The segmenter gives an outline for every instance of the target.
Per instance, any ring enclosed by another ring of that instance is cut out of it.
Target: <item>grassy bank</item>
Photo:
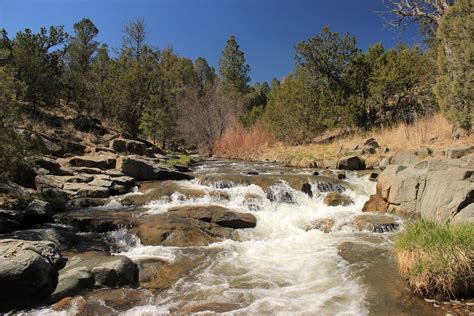
[[[474,225],[467,225],[451,226],[418,220],[409,224],[406,229],[399,236],[395,245],[395,251],[401,275],[407,279],[409,284],[417,294],[427,297],[442,299],[469,297],[474,297]]]
[[[452,126],[441,113],[418,120],[413,124],[399,124],[389,128],[383,128],[367,132],[359,131],[327,143],[315,143],[293,146],[276,141],[272,134],[261,127],[248,130],[240,128],[234,128],[227,131],[217,143],[215,149],[215,155],[222,158],[226,158],[250,160],[260,160],[269,159],[285,164],[300,167],[309,167],[315,162],[336,159],[351,151],[358,144],[371,137],[375,138],[382,147],[388,147],[391,154],[401,151],[428,146],[433,149],[474,143],[474,135],[458,140],[452,139]],[[382,152],[377,152],[376,154],[365,157],[368,165],[380,159]],[[321,135],[318,139],[323,139],[325,135]],[[328,134],[335,132],[331,130]]]

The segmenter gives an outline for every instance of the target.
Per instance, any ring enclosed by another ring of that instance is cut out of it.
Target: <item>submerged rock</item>
[[[400,226],[394,217],[386,215],[380,215],[364,214],[362,215],[358,215],[353,218],[353,222],[356,228],[361,231],[366,230],[373,232],[381,233],[388,232],[395,230]]]
[[[347,195],[336,192],[330,192],[324,199],[324,203],[329,206],[337,206],[341,205],[343,206],[347,206],[353,203],[353,202],[349,196]]]

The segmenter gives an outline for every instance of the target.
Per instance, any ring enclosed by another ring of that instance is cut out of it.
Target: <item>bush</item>
[[[17,197],[17,200],[14,208],[19,209],[23,209],[27,207],[32,201],[36,199],[48,202],[51,204],[53,211],[57,212],[66,211],[66,204],[69,199],[65,193],[61,191],[51,189],[47,190],[37,193],[29,194],[25,194]]]
[[[423,296],[441,299],[472,297],[474,293],[474,225],[470,224],[451,226],[444,224],[438,224],[423,220],[418,220],[409,224],[396,241],[395,248],[400,274],[407,279],[410,286],[414,289],[415,293]]]

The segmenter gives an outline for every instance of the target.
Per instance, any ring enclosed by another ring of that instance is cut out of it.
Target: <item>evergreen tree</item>
[[[70,79],[69,83],[72,89],[73,98],[79,106],[79,110],[85,110],[88,112],[92,111],[90,103],[92,100],[94,87],[92,78],[91,69],[99,44],[95,39],[99,32],[91,20],[85,18],[74,24],[74,36],[70,37],[66,52],[66,57],[70,75]]]
[[[474,0],[458,0],[443,17],[437,30],[437,34],[439,42],[438,57],[438,76],[436,81],[435,92],[440,106],[442,110],[455,125],[453,136],[458,137],[469,131],[474,123],[474,71],[473,67],[474,61],[474,49],[472,44],[474,36],[474,14],[472,10],[474,4]]]
[[[94,101],[96,105],[95,107],[99,110],[100,115],[104,118],[108,117],[111,113],[111,97],[110,97],[112,86],[112,81],[111,83],[113,69],[112,64],[112,60],[109,55],[108,50],[107,44],[103,44],[98,48],[96,57],[92,63],[92,67],[91,69],[93,81],[95,82],[94,93]]]
[[[194,63],[194,70],[196,74],[197,84],[198,94],[202,94],[206,88],[208,88],[213,85],[216,77],[215,70],[213,67],[210,67],[206,59],[202,57],[198,57]]]
[[[18,79],[24,84],[25,88],[22,92],[22,96],[23,100],[31,102],[35,108],[43,103],[49,105],[55,102],[60,93],[60,85],[61,71],[60,62],[63,52],[52,48],[63,43],[67,36],[62,26],[56,27],[50,26],[49,31],[42,26],[39,33],[35,35],[29,28],[17,33],[13,45],[12,51],[13,63],[17,72]]]
[[[225,90],[231,90],[243,94],[247,93],[248,85],[250,78],[249,73],[251,68],[246,64],[244,52],[240,48],[234,36],[232,34],[228,39],[219,61],[219,72],[222,78],[222,83]]]

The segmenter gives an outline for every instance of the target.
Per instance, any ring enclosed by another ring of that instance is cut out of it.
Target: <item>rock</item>
[[[337,163],[337,169],[350,170],[361,170],[365,169],[365,161],[361,158],[358,156],[345,156],[347,157],[340,158]]]
[[[116,160],[113,158],[102,156],[77,156],[75,157],[74,157],[69,160],[69,164],[73,167],[80,167],[97,168],[102,170],[111,169],[115,168]]]
[[[177,193],[181,193],[187,198],[202,198],[207,194],[202,190],[196,189],[185,186],[181,183],[177,181],[159,181],[161,182],[153,183],[152,187],[141,194],[130,195],[121,200],[122,205],[134,205],[138,206],[147,204],[153,201],[156,201],[165,198],[169,199],[173,194]]]
[[[310,183],[306,182],[302,185],[301,191],[306,194],[310,197],[312,198],[313,196],[312,187]]]
[[[335,174],[337,178],[341,180],[346,179],[346,173],[343,171],[334,171],[334,175]]]
[[[53,156],[60,157],[64,152],[62,146],[56,143],[55,143],[49,139],[44,135],[36,134],[33,138],[33,140],[40,149],[41,152],[53,155]]]
[[[78,297],[66,297],[55,303],[55,304],[51,305],[51,309],[56,312],[67,311],[71,310],[73,308],[76,313],[73,315],[78,316],[83,316],[87,315],[87,312],[86,307],[87,303],[85,299],[81,296],[76,296]]]
[[[324,199],[324,203],[329,206],[337,206],[341,205],[343,206],[347,206],[353,203],[350,197],[347,195],[336,192],[330,192]]]
[[[65,154],[81,155],[85,153],[86,149],[86,146],[79,143],[75,142],[65,139],[59,139],[58,141],[61,145]]]
[[[427,148],[420,148],[418,149],[410,150],[397,153],[391,158],[390,163],[392,164],[404,166],[412,166],[416,164],[416,163],[420,161],[428,158],[431,157],[432,152],[431,149]]]
[[[37,175],[35,178],[35,185],[37,190],[39,191],[43,191],[49,189],[62,189],[64,182],[62,179],[56,176],[48,175]]]
[[[129,228],[135,226],[138,215],[144,211],[142,210],[89,210],[86,212],[78,210],[80,211],[75,211],[57,214],[53,217],[58,221],[64,224],[70,225],[76,228],[80,231],[87,232],[96,232],[101,233],[116,230],[120,228]]]
[[[70,258],[65,268],[60,271],[58,285],[52,296],[53,300],[59,300],[65,297],[76,295],[85,289],[91,288],[133,286],[138,282],[138,268],[136,264],[131,261],[128,257],[119,255],[113,256],[97,252],[85,252]]]
[[[340,183],[336,183],[323,180],[317,180],[317,187],[318,191],[322,193],[329,192],[337,192],[341,193],[345,191],[347,189]]]
[[[69,211],[84,208],[102,206],[108,203],[109,201],[108,199],[102,198],[74,198],[76,199],[69,200],[66,204],[66,209]]]
[[[0,237],[4,238],[21,240],[36,241],[48,241],[54,243],[59,251],[64,251],[69,249],[76,245],[79,241],[79,238],[76,233],[69,230],[58,228],[41,228],[39,229],[29,229],[16,231],[12,233],[8,234],[1,235]]]
[[[451,159],[455,159],[460,158],[466,155],[470,154],[474,152],[474,146],[457,146],[459,147],[454,147],[448,148],[447,155],[448,158]]]
[[[187,174],[180,172],[164,168],[162,168],[152,161],[147,160],[137,156],[121,156],[117,161],[116,168],[126,175],[134,178],[138,180],[190,180],[194,178]]]
[[[141,283],[144,288],[163,290],[170,288],[174,283],[199,266],[199,259],[204,259],[198,257],[198,260],[194,260],[188,257],[182,257],[171,263],[163,262],[152,261],[148,260],[139,262]]]
[[[454,225],[465,224],[474,224],[474,203],[472,203],[462,209],[454,216],[450,222],[450,224]]]
[[[24,212],[19,210],[4,210],[0,209],[0,234],[9,233],[21,228],[23,224],[24,220]]]
[[[147,146],[145,143],[138,141],[119,138],[115,139],[113,139],[110,143],[110,148],[111,148],[115,151],[121,153],[126,153],[134,155],[138,155],[143,156],[146,152]]]
[[[63,176],[69,175],[73,175],[73,173],[62,167],[60,163],[59,163],[54,159],[46,156],[42,156],[44,157],[39,158],[35,161],[35,165],[45,169],[50,173],[48,174],[57,175],[65,175]]]
[[[362,154],[375,154],[378,148],[380,148],[380,146],[377,141],[373,138],[368,138],[370,139],[367,139],[362,143],[358,145],[354,148],[354,150],[361,153]]]
[[[104,172],[105,171],[98,168],[80,167],[71,167],[72,170],[79,173],[84,174],[89,174],[93,175],[98,174],[103,174]]]
[[[380,162],[378,166],[380,168],[378,169],[384,170],[390,163],[390,158],[386,157],[384,157]]]
[[[61,265],[61,255],[54,243],[42,241],[30,241],[7,239],[2,239],[0,243],[0,311],[7,311],[11,309],[18,308],[23,309],[48,297],[53,292],[56,287],[58,279],[58,270]]]
[[[361,231],[366,230],[373,232],[382,233],[392,231],[398,228],[399,224],[395,221],[397,220],[391,216],[385,215],[380,215],[364,214],[362,215],[358,215],[353,218],[353,221],[356,228]]]
[[[256,219],[251,214],[237,213],[219,206],[194,206],[173,209],[164,214],[160,214],[148,216],[141,219],[138,228],[138,234],[141,240],[144,245],[156,245],[185,247],[190,246],[204,246],[214,242],[222,240],[226,238],[233,238],[233,233],[234,229],[255,227],[256,223]]]
[[[110,192],[108,187],[97,186],[95,185],[91,185],[87,183],[64,183],[63,189],[67,191],[73,192],[74,197],[79,198],[87,197],[96,198],[105,198],[110,196]]]
[[[330,233],[332,230],[335,224],[335,220],[331,218],[323,218],[325,219],[320,219],[313,222],[310,228],[311,229],[317,229],[322,231],[325,233]]]
[[[388,209],[388,204],[383,198],[380,194],[372,194],[369,199],[364,205],[362,209],[362,212],[386,212]]]
[[[338,164],[339,163],[335,160],[324,160],[323,162],[323,166],[328,169],[336,169]]]
[[[370,181],[376,182],[379,175],[379,174],[375,172],[371,172],[373,173],[370,173],[369,178]]]
[[[296,203],[295,197],[291,187],[284,183],[279,183],[281,184],[274,185],[269,187],[266,191],[266,195],[268,199],[272,202],[285,203],[292,204]]]
[[[104,128],[99,120],[95,118],[81,115],[79,115],[74,119],[73,118],[72,123],[75,128],[80,131],[85,132],[94,132],[99,134],[102,135],[106,134],[107,130]]]
[[[210,223],[214,223],[220,226],[236,229],[253,228],[256,226],[256,218],[252,214],[235,212],[220,206],[186,206],[182,207],[178,207],[169,209],[168,212],[176,214],[182,217],[198,219],[198,220]]]
[[[418,163],[414,166],[404,166],[390,165],[380,174],[377,184],[377,191],[390,205],[393,210],[404,213],[421,215],[422,218],[439,222],[445,222],[449,221],[466,207],[474,202],[474,183],[473,178],[474,170],[469,162],[459,159],[433,159],[428,161]]]
[[[29,203],[29,204],[26,208],[24,215],[24,222],[27,224],[36,224],[45,222],[49,221],[52,217],[53,209],[50,203],[40,200],[36,199]]]

